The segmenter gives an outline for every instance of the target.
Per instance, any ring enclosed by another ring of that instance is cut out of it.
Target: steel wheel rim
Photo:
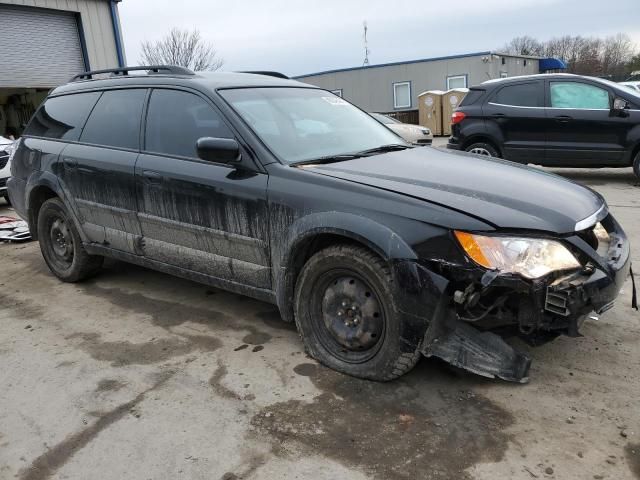
[[[363,363],[377,354],[383,342],[387,317],[384,306],[376,289],[360,276],[348,270],[335,270],[327,273],[320,278],[316,286],[311,304],[314,320],[314,330],[323,347],[336,358],[349,363]]]
[[[480,147],[476,147],[474,148],[469,150],[469,153],[471,153],[479,155],[492,157],[492,155],[490,151],[484,148]]]
[[[49,231],[49,236],[51,248],[55,262],[66,268],[67,268],[73,263],[74,251],[73,237],[65,219],[60,217],[55,217],[52,222]]]

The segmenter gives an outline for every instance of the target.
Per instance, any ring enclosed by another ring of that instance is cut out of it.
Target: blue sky
[[[215,0],[124,0],[119,5],[128,64],[138,64],[141,41],[158,39],[172,27],[199,29],[204,37],[215,45],[225,62],[224,70],[277,70],[292,75],[361,65],[363,60],[362,23],[366,20],[369,26],[370,60],[372,64],[498,49],[514,36],[529,35],[543,40],[566,34],[590,36],[605,36],[620,32],[627,33],[640,48],[640,0],[616,0],[610,3],[599,0],[460,0],[453,2],[390,0],[277,0],[222,2]]]

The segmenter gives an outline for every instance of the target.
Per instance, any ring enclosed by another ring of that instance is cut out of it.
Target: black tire
[[[500,158],[500,155],[496,148],[492,145],[488,143],[482,142],[478,142],[470,145],[465,148],[465,151],[471,153],[477,154],[479,155]]]
[[[103,264],[103,257],[89,255],[84,248],[80,237],[74,223],[62,201],[57,198],[48,199],[42,206],[38,216],[38,235],[41,251],[45,261],[53,274],[63,281],[72,283],[81,281],[95,274]]]
[[[414,367],[420,358],[419,348],[408,352],[406,343],[401,341],[400,333],[402,329],[403,318],[397,308],[393,294],[393,278],[387,264],[375,254],[361,247],[346,245],[339,245],[326,248],[312,256],[304,266],[297,281],[294,300],[295,321],[308,353],[321,363],[335,370],[359,378],[380,381],[388,381],[404,375]],[[345,332],[354,334],[348,338],[337,338]],[[349,315],[344,314],[343,307]]]
[[[11,206],[11,202],[9,197],[8,194],[5,193],[3,196],[8,206]]]
[[[636,155],[633,164],[633,170],[635,175],[640,179],[640,150]]]

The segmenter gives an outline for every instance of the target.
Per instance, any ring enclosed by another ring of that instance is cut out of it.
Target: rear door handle
[[[562,123],[566,123],[572,120],[572,118],[571,116],[561,115],[562,116],[558,116],[554,117],[556,121]]]
[[[160,173],[153,171],[148,170],[144,170],[143,173],[143,177],[146,182],[150,184],[160,184],[162,181],[162,176]]]
[[[78,160],[74,158],[64,157],[63,158],[63,164],[66,169],[71,170],[77,169],[78,165]]]
[[[501,118],[505,117],[505,114],[503,113],[496,113],[491,115],[493,116],[491,117],[496,118]]]

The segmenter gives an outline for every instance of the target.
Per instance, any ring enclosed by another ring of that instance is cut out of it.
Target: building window
[[[526,68],[527,64],[527,59],[524,59],[523,62],[523,66],[525,66]]]
[[[501,64],[504,65],[506,64],[506,60],[505,57],[502,57],[501,60]]]
[[[460,88],[467,88],[467,75],[458,75],[456,76],[451,76],[447,77],[447,89]]]
[[[500,74],[500,78],[507,78],[508,76],[508,72],[504,71],[501,71]]]
[[[335,90],[331,90],[331,93],[340,97],[343,97],[343,90],[341,89],[337,89]]]
[[[411,99],[411,82],[400,82],[393,84],[394,106],[395,109],[410,108],[412,104]]]

